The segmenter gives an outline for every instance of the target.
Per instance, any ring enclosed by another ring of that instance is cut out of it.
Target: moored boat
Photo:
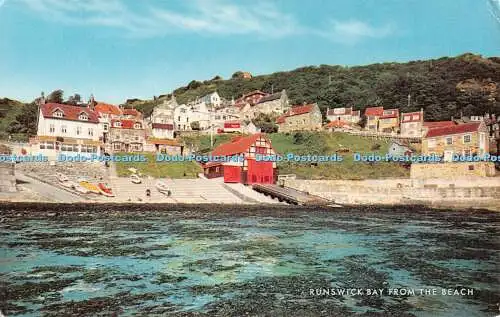
[[[87,189],[81,186],[77,183],[72,182],[73,184],[73,188],[78,192],[84,194],[88,194],[90,191]]]
[[[141,178],[137,175],[136,174],[132,174],[130,177],[131,182],[135,184],[139,184],[143,182],[142,181]]]
[[[56,176],[59,182],[64,183],[64,182],[68,182],[69,180],[69,179],[65,174],[61,173],[57,173]]]
[[[79,184],[82,187],[86,189],[90,192],[93,193],[100,194],[101,192],[100,188],[94,184],[91,183],[87,181],[80,181]]]
[[[172,195],[171,194],[171,192],[168,188],[167,184],[164,182],[160,180],[156,182],[156,187],[159,192],[164,194],[168,196]]]
[[[112,192],[111,188],[107,186],[107,185],[103,183],[99,183],[98,186],[102,195],[109,197],[113,197],[115,196]]]

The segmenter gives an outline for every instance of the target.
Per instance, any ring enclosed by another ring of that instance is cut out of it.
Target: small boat
[[[80,193],[85,194],[87,194],[91,192],[87,189],[81,186],[77,183],[73,183],[73,186],[74,190],[75,190]]]
[[[137,175],[136,174],[132,174],[130,177],[131,182],[135,184],[139,184],[143,182],[142,181],[141,178]]]
[[[57,173],[56,176],[59,182],[63,183],[69,181],[69,179],[66,175],[61,173]]]
[[[98,186],[87,181],[80,181],[79,184],[81,186],[89,191],[89,192],[99,194],[101,193],[101,191]]]
[[[70,181],[61,181],[61,185],[64,187],[73,189],[75,184],[74,182]]]
[[[112,192],[111,188],[107,186],[107,185],[103,183],[99,183],[98,186],[100,190],[102,195],[109,197],[113,197],[115,196]]]
[[[156,187],[159,192],[164,194],[168,196],[172,195],[171,194],[171,192],[168,188],[167,184],[164,182],[160,180],[156,182]]]

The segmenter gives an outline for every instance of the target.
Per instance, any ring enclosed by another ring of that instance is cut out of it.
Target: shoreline
[[[42,216],[54,217],[91,216],[103,217],[124,216],[175,216],[187,212],[189,216],[196,218],[202,216],[226,216],[230,217],[247,216],[260,216],[264,215],[289,217],[299,215],[306,215],[310,213],[318,213],[333,214],[337,213],[384,214],[413,215],[419,215],[437,212],[445,214],[450,213],[471,214],[469,213],[497,214],[499,210],[493,210],[485,208],[454,208],[430,206],[421,204],[401,205],[347,205],[340,207],[316,206],[279,205],[267,204],[216,204],[204,203],[200,204],[142,203],[100,203],[96,204],[82,203],[30,202],[0,202],[1,218],[9,217]],[[395,210],[406,210],[403,212]]]

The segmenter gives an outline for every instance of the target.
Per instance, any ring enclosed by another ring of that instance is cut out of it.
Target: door
[[[239,166],[235,166],[225,165],[224,168],[224,182],[227,183],[237,183],[241,182],[241,169]]]
[[[272,184],[274,180],[273,175],[273,162],[256,161],[249,158],[248,163],[248,171],[247,184]]]
[[[453,151],[445,151],[444,154],[444,162],[451,162],[453,157]]]

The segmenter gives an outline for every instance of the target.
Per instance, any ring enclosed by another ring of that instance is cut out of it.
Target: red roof
[[[381,116],[380,117],[381,119],[390,118],[398,118],[399,116],[399,109],[386,109],[388,110],[383,110],[383,112]]]
[[[384,111],[383,107],[370,107],[365,109],[365,115],[368,116],[382,116]]]
[[[238,137],[234,138],[231,142],[222,144],[220,145],[212,151],[212,155],[224,156],[228,156],[242,153],[246,152],[251,145],[255,143],[257,139],[264,135],[260,133],[259,133],[244,137]]]
[[[308,105],[296,106],[295,106],[289,109],[285,114],[286,117],[304,114],[312,112],[314,109],[315,104],[306,104]]]
[[[341,120],[334,120],[325,125],[326,128],[337,127],[341,127],[350,126],[351,123]]]
[[[444,127],[455,126],[456,124],[455,122],[451,121],[437,121],[433,122],[425,122],[424,121],[423,126],[428,128],[431,129],[435,128]]]
[[[97,102],[96,107],[95,105],[95,110],[100,113],[105,113],[115,115],[120,115],[123,113],[122,112],[119,107],[114,105],[101,102]]]
[[[402,119],[401,123],[418,122],[420,122],[422,118],[422,114],[419,110],[418,112],[402,113]]]
[[[459,134],[473,132],[477,131],[481,123],[479,122],[471,122],[473,123],[468,123],[451,126],[447,126],[438,128],[434,128],[429,130],[426,135],[426,138],[441,136]]]
[[[134,124],[137,123],[141,124],[141,130],[143,127],[142,123],[139,121],[138,121],[131,119],[121,119],[119,120],[112,120],[111,125],[112,128],[132,129],[134,129]],[[115,127],[115,122],[116,122],[119,121],[121,122],[121,126],[119,127]]]
[[[127,108],[129,109],[124,109],[123,112],[124,115],[128,115],[136,117],[140,117],[142,115],[138,110],[131,108]]]
[[[279,124],[284,123],[285,121],[285,116],[283,115],[281,116],[280,116],[276,119],[276,123]]]
[[[47,103],[42,105],[40,109],[41,109],[42,113],[45,118],[51,118],[68,120],[77,121],[87,122],[98,123],[98,113],[86,107],[75,106],[55,103]],[[58,109],[63,112],[63,117],[55,117],[54,113]],[[77,118],[83,113],[87,114],[88,120],[81,120]]]
[[[152,128],[155,129],[155,128],[157,129],[174,130],[174,125],[172,124],[155,123],[154,123],[152,123]]]

